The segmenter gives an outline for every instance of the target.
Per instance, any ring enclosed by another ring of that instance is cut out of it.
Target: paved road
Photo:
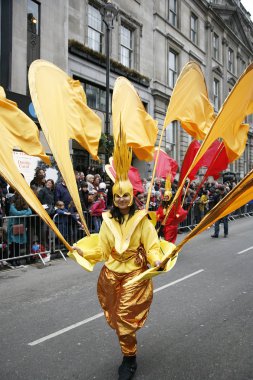
[[[154,284],[156,291],[150,314],[146,325],[138,334],[139,350],[136,380],[204,380],[208,379],[221,380],[246,380],[253,379],[253,237],[253,218],[232,221],[229,225],[229,238],[210,239],[211,230],[206,231],[185,246],[175,267],[169,274],[156,278]],[[54,260],[48,268],[40,269],[34,266],[8,271],[0,271],[0,297],[1,301],[0,316],[1,335],[0,374],[1,380],[59,380],[83,379],[112,380],[117,379],[117,368],[121,360],[121,356],[115,334],[106,324],[96,297],[96,282],[100,267],[91,274],[85,272],[72,261]]]

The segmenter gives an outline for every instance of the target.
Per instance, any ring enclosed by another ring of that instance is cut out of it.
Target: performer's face
[[[131,197],[129,193],[126,193],[121,196],[120,196],[117,194],[114,195],[114,202],[117,207],[121,210],[125,210],[129,208],[129,204],[131,200]]]

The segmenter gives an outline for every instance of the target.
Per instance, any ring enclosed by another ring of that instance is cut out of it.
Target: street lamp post
[[[118,13],[117,9],[109,0],[100,10],[101,15],[106,27],[105,39],[106,55],[106,107],[105,130],[106,139],[105,156],[105,163],[108,163],[109,159],[108,144],[108,139],[110,132],[109,108],[110,100],[110,44],[110,32],[113,27],[113,22]]]

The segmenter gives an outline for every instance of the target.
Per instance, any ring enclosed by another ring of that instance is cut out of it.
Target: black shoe
[[[226,234],[224,234],[224,238],[227,238],[229,236]]]
[[[216,234],[210,236],[213,238],[218,238],[218,235],[214,235]]]
[[[137,367],[136,356],[124,356],[123,359],[122,364],[120,365],[118,370],[119,376],[118,380],[131,380],[133,377],[136,371]]]

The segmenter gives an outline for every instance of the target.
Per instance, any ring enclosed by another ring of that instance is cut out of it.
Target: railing
[[[32,215],[28,216],[11,216],[2,218],[0,226],[0,262],[8,262],[10,265],[15,266],[34,262],[39,258],[44,265],[50,260],[51,254],[58,253],[65,259],[66,248],[54,233],[38,215]],[[71,245],[86,235],[77,217],[74,215],[55,215],[53,219],[60,232],[68,242]],[[89,213],[84,213],[87,225],[91,232],[98,232],[101,222],[101,218],[91,217]]]
[[[6,262],[14,266],[22,264],[35,262],[39,258],[44,265],[50,260],[50,255],[54,253],[60,254],[65,260],[66,248],[58,238],[46,224],[42,221],[38,215],[32,215],[30,216],[24,216],[20,217],[16,216],[4,217],[0,220],[0,264]],[[71,245],[80,239],[85,236],[85,232],[75,216],[67,215],[63,216],[55,215],[53,219],[59,230],[67,241]],[[185,232],[193,229],[201,220],[201,216],[199,210],[199,206],[196,202],[189,212],[185,221],[179,225],[179,230]],[[249,217],[253,216],[253,205],[249,203],[229,215],[228,218],[231,221],[241,217]],[[101,222],[101,217],[93,217],[88,213],[84,213],[87,225],[91,233],[98,232]]]

